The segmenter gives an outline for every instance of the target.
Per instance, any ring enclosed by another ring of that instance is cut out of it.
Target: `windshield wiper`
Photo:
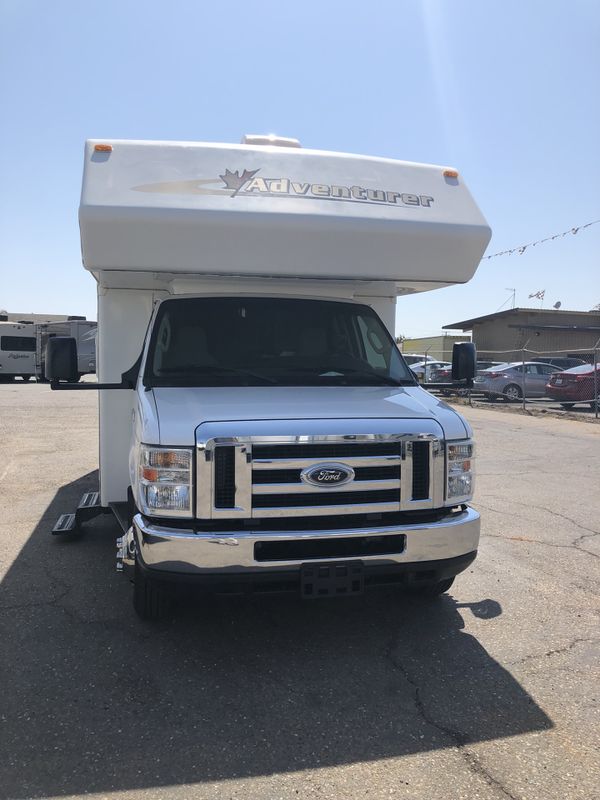
[[[161,373],[168,373],[185,379],[186,374],[203,375],[235,375],[257,379],[269,384],[274,384],[278,382],[262,374],[247,370],[238,368],[213,365],[205,365],[201,366],[195,365],[187,365],[178,367],[166,368],[161,369]]]

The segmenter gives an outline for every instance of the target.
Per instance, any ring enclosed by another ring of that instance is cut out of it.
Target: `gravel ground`
[[[303,603],[291,597],[212,598],[155,627],[139,622],[132,611],[129,582],[114,571],[116,528],[108,516],[92,521],[79,541],[61,542],[48,535],[58,514],[70,510],[97,479],[97,400],[94,392],[52,393],[46,385],[0,385],[0,558],[2,565],[0,651],[1,665],[0,798],[82,797],[194,800],[321,798],[495,799],[592,800],[600,798],[599,698],[600,427],[568,419],[530,417],[484,409],[461,408],[475,428],[478,444],[477,506],[484,516],[480,556],[445,597],[425,605],[389,589],[346,600]]]

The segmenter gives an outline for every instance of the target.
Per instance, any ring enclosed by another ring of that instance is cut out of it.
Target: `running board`
[[[67,535],[79,533],[81,524],[89,520],[102,513],[109,513],[111,509],[103,508],[100,504],[98,492],[88,492],[83,495],[75,512],[62,514],[51,531],[52,535]]]

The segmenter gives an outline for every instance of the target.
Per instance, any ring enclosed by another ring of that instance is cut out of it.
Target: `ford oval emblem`
[[[353,480],[355,476],[354,470],[350,467],[342,464],[334,463],[325,463],[305,468],[300,475],[302,481],[310,485],[326,488],[333,488],[347,483]]]

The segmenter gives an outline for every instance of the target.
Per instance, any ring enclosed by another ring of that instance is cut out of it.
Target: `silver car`
[[[550,375],[557,371],[556,367],[544,363],[528,362],[512,362],[491,367],[480,372],[474,380],[474,389],[483,392],[491,401],[501,396],[507,401],[518,401],[524,394],[526,398],[543,397],[545,393],[545,388]]]

